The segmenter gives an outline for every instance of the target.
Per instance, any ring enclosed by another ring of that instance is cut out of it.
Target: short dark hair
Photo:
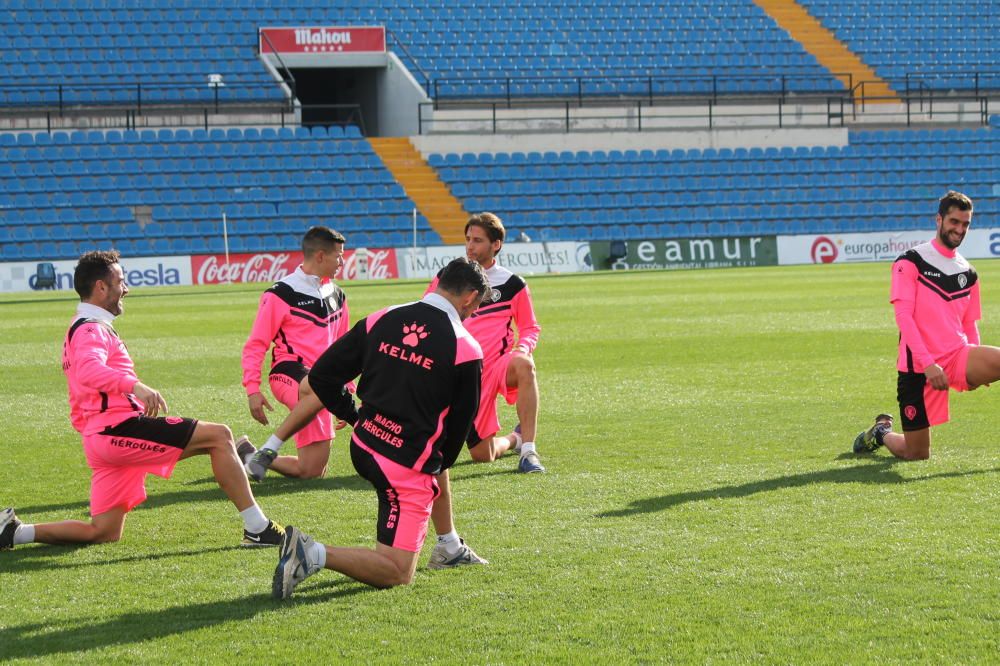
[[[973,208],[973,202],[966,194],[951,190],[939,199],[938,215],[943,218],[950,212],[952,208],[956,208],[961,211],[971,211]]]
[[[74,272],[74,288],[82,300],[89,298],[93,291],[96,281],[101,280],[107,281],[112,271],[111,268],[114,264],[119,263],[120,255],[117,250],[109,250],[105,251],[93,251],[83,254],[79,259]]]
[[[481,297],[485,297],[491,290],[487,277],[481,266],[476,261],[463,257],[452,260],[441,272],[438,283],[439,288],[458,296],[463,295],[471,290],[477,291]]]
[[[302,245],[302,252],[305,257],[309,257],[319,251],[332,251],[333,245],[338,244],[342,245],[346,243],[345,237],[340,233],[325,226],[318,225],[309,228],[303,238]]]
[[[483,229],[491,243],[499,240],[502,242],[505,240],[506,232],[504,225],[498,216],[490,212],[484,212],[471,216],[468,220],[463,230],[467,234],[470,226],[477,226]]]

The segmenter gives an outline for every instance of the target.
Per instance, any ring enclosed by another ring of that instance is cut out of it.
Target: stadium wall
[[[576,273],[597,270],[623,270],[684,269],[892,261],[903,252],[932,237],[929,229],[898,232],[688,238],[618,241],[505,243],[500,262],[521,275]],[[122,258],[126,280],[132,287],[149,287],[273,282],[292,272],[301,261],[297,252],[222,254],[181,256]],[[461,245],[412,248],[348,249],[339,281],[404,278],[429,280],[450,260],[465,253]],[[0,294],[36,290],[37,262],[0,263]],[[1000,258],[1000,228],[970,229],[961,247],[962,254],[969,259]],[[71,291],[75,260],[52,261],[56,271],[56,290]]]
[[[547,151],[640,150],[775,147],[847,146],[849,142],[847,128],[803,129],[742,129],[696,130],[681,132],[655,132],[645,133],[623,132],[543,134],[533,135],[528,142],[531,151]],[[500,153],[525,152],[526,140],[524,134],[486,134],[464,135],[437,134],[412,136],[410,141],[426,157],[432,154],[461,153]]]

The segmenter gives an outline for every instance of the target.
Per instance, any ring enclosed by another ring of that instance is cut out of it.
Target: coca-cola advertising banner
[[[212,284],[274,282],[293,272],[302,261],[301,252],[263,252],[261,253],[235,254],[229,255],[228,263],[225,254],[191,256],[191,273],[194,284]],[[399,277],[395,248],[377,248],[360,252],[356,249],[346,251],[344,257],[345,262],[337,277],[341,280],[370,279],[389,279]]]
[[[261,28],[259,32],[260,50],[262,54],[274,53],[285,54],[324,53],[334,54],[341,53],[384,53],[386,48],[384,27],[355,27],[275,27]]]

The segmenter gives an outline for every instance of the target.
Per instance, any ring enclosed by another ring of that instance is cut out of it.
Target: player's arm
[[[324,406],[309,385],[309,378],[305,377],[301,382],[299,399],[294,407],[274,432],[274,436],[284,442],[293,436],[313,420]]]
[[[445,422],[445,438],[440,449],[443,457],[442,470],[446,470],[452,466],[460,453],[471,428],[479,406],[482,365],[481,359],[474,359],[457,365],[452,404]]]
[[[310,371],[308,377],[309,391],[315,394],[326,408],[339,419],[346,421],[353,425],[357,419],[357,413],[352,397],[346,386],[353,378],[358,376],[362,370],[368,327],[367,318],[361,320],[345,335],[333,343],[317,360]]]
[[[342,316],[338,321],[336,330],[334,334],[334,340],[337,340],[345,336],[350,331],[350,319],[349,308],[346,295],[345,293],[341,304]],[[352,394],[356,392],[356,385],[353,379],[346,383],[347,390]],[[338,424],[338,429],[342,428],[343,419]]]
[[[100,323],[86,325],[76,332],[69,344],[70,363],[76,368],[76,376],[81,385],[93,390],[104,393],[132,394],[144,405],[144,413],[148,416],[155,417],[161,410],[166,412],[168,407],[162,395],[156,390],[143,384],[134,373],[110,367],[107,363],[109,346],[117,343]]]
[[[537,346],[540,334],[540,326],[536,318],[529,289],[526,284],[524,288],[512,300],[512,315],[518,331],[518,340],[512,351],[520,351],[530,355]]]
[[[969,344],[977,345],[981,344],[981,338],[977,323],[982,317],[981,313],[980,290],[978,280],[970,291],[970,304],[965,313],[963,320],[963,329],[967,337]]]
[[[948,377],[929,352],[917,326],[914,316],[918,275],[918,270],[912,262],[901,258],[894,263],[892,277],[891,297],[896,323],[899,329],[902,343],[906,345],[913,356],[914,368],[923,373],[933,388],[940,390],[948,390]]]
[[[108,366],[109,346],[115,342],[101,324],[94,323],[85,325],[78,329],[69,344],[70,364],[75,367],[77,379],[83,386],[99,392],[128,394],[133,392],[133,388],[139,378],[132,372],[126,371]]]
[[[279,329],[284,318],[287,306],[282,300],[268,291],[261,296],[259,308],[249,335],[243,349],[241,362],[243,371],[242,383],[247,393],[249,410],[253,418],[264,425],[269,424],[264,409],[272,410],[271,406],[261,391],[261,367],[267,352]]]

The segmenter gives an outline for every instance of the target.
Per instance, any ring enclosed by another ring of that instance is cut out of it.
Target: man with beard
[[[981,345],[977,322],[981,317],[980,288],[976,271],[957,251],[969,228],[973,212],[973,202],[963,193],[949,191],[939,201],[936,238],[904,253],[892,265],[891,300],[900,334],[897,366],[898,374],[897,394],[902,422],[902,433],[892,432],[892,416],[885,414],[878,415],[873,426],[856,437],[853,447],[855,453],[871,452],[883,445],[896,457],[906,460],[923,460],[930,457],[931,427],[948,422],[948,388],[967,392],[1000,379],[1000,347]]]

